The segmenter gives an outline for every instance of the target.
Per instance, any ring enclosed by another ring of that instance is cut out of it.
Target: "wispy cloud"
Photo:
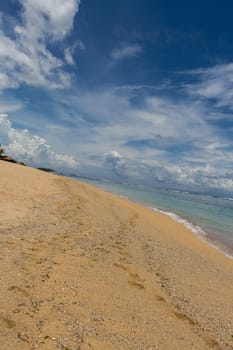
[[[88,166],[91,173],[92,161],[96,160],[92,171],[96,174],[96,167],[102,168],[104,173],[112,171],[115,176],[132,179],[132,181],[146,183],[152,185],[158,184],[182,186],[196,188],[211,188],[233,191],[232,169],[233,159],[232,153],[233,147],[233,140],[226,138],[215,124],[210,121],[214,118],[219,118],[222,111],[216,107],[210,106],[198,97],[190,94],[190,85],[184,92],[182,83],[179,88],[182,93],[182,98],[162,97],[156,89],[148,94],[140,89],[124,89],[116,88],[85,92],[71,96],[63,96],[62,106],[57,107],[62,109],[66,106],[66,118],[68,118],[70,106],[72,106],[72,121],[75,132],[70,134],[70,140],[74,140],[75,147],[79,150],[79,158],[84,167]],[[134,103],[140,99],[140,104]],[[75,151],[70,148],[71,154]]]
[[[65,54],[66,60],[58,57],[51,52],[49,48],[49,43],[56,43],[62,41],[72,28],[75,14],[78,12],[79,0],[49,0],[45,1],[33,0],[22,0],[21,5],[20,22],[14,24],[11,37],[7,35],[4,29],[3,21],[1,25],[0,34],[0,89],[15,88],[23,83],[34,86],[41,86],[47,88],[59,88],[69,86],[71,77],[64,69],[65,63],[71,63],[71,55],[68,55],[68,50]]]
[[[80,163],[79,172],[93,177],[100,176],[109,178],[128,179],[136,183],[145,183],[152,186],[158,184],[198,189],[220,189],[226,191],[233,191],[233,140],[224,136],[213,121],[225,116],[221,108],[209,104],[207,98],[200,99],[198,95],[190,92],[190,85],[184,91],[181,83],[182,98],[164,97],[159,94],[159,90],[127,89],[122,89],[114,87],[100,90],[78,92],[77,94],[52,92],[57,120],[55,124],[47,119],[40,133],[46,136],[54,146],[59,144],[59,148],[66,149],[66,155],[55,155],[45,138],[35,137],[28,132],[14,129],[6,117],[5,122],[9,126],[1,124],[0,130],[8,130],[7,135],[12,135],[10,139],[0,133],[1,142],[8,146],[12,155],[18,155],[32,164],[38,164],[42,161],[52,167],[68,168],[76,165],[74,158],[78,158]],[[198,83],[193,83],[192,91],[195,91]]]
[[[226,107],[233,110],[233,63],[229,63],[225,64],[217,65],[210,68],[197,70],[190,72],[192,75],[198,79],[198,83],[190,85],[189,92],[194,95],[198,96],[202,98],[212,100],[217,107]]]
[[[127,58],[136,57],[140,55],[143,51],[143,49],[141,45],[137,44],[127,44],[129,45],[124,45],[113,49],[111,53],[111,57],[115,60],[121,60]]]

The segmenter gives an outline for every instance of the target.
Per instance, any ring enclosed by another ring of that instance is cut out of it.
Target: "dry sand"
[[[0,223],[0,278],[1,282],[0,297],[0,350],[57,349],[70,350],[87,349],[116,350],[151,349],[170,350],[233,349],[233,261],[225,257],[218,251],[197,239],[183,226],[162,215],[88,185],[26,167],[0,161],[0,196],[1,200]]]

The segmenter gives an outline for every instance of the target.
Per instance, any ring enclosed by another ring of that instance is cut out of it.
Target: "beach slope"
[[[27,167],[0,161],[0,196],[1,200],[0,223],[0,277],[1,281],[0,298],[1,307],[0,322],[1,349],[18,350],[37,349],[41,350],[64,349],[68,350],[89,349],[111,350],[122,349],[129,350],[226,349],[233,349],[233,261],[197,238],[181,224],[173,221],[168,217],[98,189],[92,186]]]

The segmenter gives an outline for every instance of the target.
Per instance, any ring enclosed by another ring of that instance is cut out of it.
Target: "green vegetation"
[[[54,170],[49,168],[39,167],[40,168],[36,168],[39,170],[51,173],[55,173],[55,171]]]
[[[6,161],[13,163],[16,163],[20,165],[26,166],[27,165],[23,162],[19,162],[14,159],[11,157],[6,155],[4,150],[2,146],[1,145],[0,143],[0,159]]]
[[[0,157],[4,155],[4,150],[1,146],[0,144]]]

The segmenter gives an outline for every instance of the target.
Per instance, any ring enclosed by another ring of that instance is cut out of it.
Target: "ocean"
[[[233,259],[233,196],[215,196],[208,194],[203,194],[191,193],[187,191],[181,191],[165,189],[154,189],[138,188],[124,184],[116,184],[104,181],[94,181],[71,176],[73,178],[88,183],[92,184],[100,188],[148,207],[155,211],[158,211],[185,225],[196,235],[201,239],[206,241],[229,257]]]

